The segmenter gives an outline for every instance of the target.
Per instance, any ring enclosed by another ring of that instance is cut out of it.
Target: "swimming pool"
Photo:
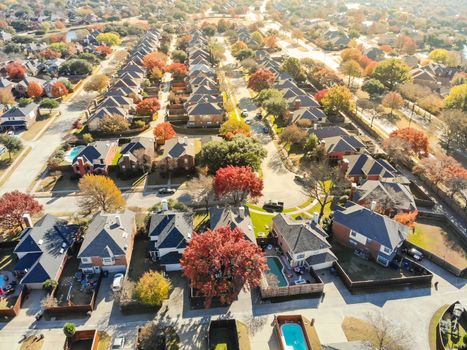
[[[281,328],[282,338],[281,340],[283,344],[284,349],[291,350],[309,350],[305,338],[302,328],[300,324],[294,323],[285,323],[280,326]]]
[[[65,153],[64,160],[70,163],[72,163],[74,158],[86,147],[84,146],[77,146],[75,147],[74,147]]]
[[[0,274],[0,288],[6,288],[4,287],[8,284],[7,283],[5,280],[5,276],[2,274]]]
[[[267,259],[267,264],[269,269],[268,272],[276,276],[278,281],[278,286],[280,287],[284,287],[288,286],[288,282],[286,278],[283,273],[283,267],[282,263],[278,257],[268,256]]]

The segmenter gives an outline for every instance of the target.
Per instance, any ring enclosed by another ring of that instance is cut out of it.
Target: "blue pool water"
[[[64,160],[70,163],[71,163],[76,156],[86,147],[84,146],[77,146],[75,147],[74,147],[65,153]]]
[[[283,267],[282,263],[279,258],[270,256],[268,257],[267,258],[267,263],[269,271],[268,272],[276,276],[278,281],[278,286],[280,287],[284,287],[288,285],[287,279],[285,277],[283,273]]]
[[[3,275],[0,274],[0,288],[4,288],[7,284]]]
[[[285,349],[290,350],[309,350],[306,342],[304,334],[302,328],[299,324],[295,323],[286,323],[281,325],[282,339],[283,344]]]

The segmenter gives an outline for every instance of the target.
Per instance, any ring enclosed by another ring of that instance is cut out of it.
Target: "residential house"
[[[388,213],[395,214],[402,211],[407,212],[413,211],[417,209],[414,197],[408,185],[403,184],[396,182],[384,182],[376,180],[364,180],[358,187],[356,184],[352,184],[352,188],[349,200],[366,207],[370,207],[372,202],[376,202],[376,209],[382,210]]]
[[[123,145],[120,152],[121,156],[118,162],[119,167],[121,171],[134,171],[138,170],[147,171],[151,169],[154,158],[154,151],[155,147],[153,138],[141,137],[135,137],[128,143]]]
[[[253,226],[248,207],[242,207],[235,208],[225,208],[213,207],[209,208],[210,220],[210,229],[214,230],[220,227],[225,227],[227,226],[233,230],[237,228],[241,230],[244,234],[245,238],[256,244],[256,238]]]
[[[401,61],[406,64],[409,68],[413,69],[417,67],[420,61],[417,56],[413,55],[405,55],[401,57]]]
[[[168,211],[165,206],[162,213],[155,213],[151,215],[149,230],[150,247],[149,252],[153,260],[158,260],[161,265],[168,271],[177,271],[181,270],[180,259],[186,247],[192,236],[193,228],[193,213]],[[163,206],[168,203],[163,204]]]
[[[68,257],[68,251],[75,243],[79,229],[78,225],[69,224],[66,220],[48,214],[45,215],[33,226],[29,215],[25,215],[26,228],[19,237],[19,241],[14,250],[18,261],[13,269],[20,279],[20,283],[25,284],[28,288],[35,289],[40,289],[46,280],[51,279],[58,281]]]
[[[405,184],[410,182],[405,177],[401,176],[395,168],[387,161],[383,159],[375,159],[371,156],[367,154],[358,154],[354,155],[348,155],[341,161],[340,165],[341,173],[351,180],[353,182],[358,183],[362,180],[396,181]]]
[[[188,137],[175,137],[165,142],[162,158],[159,162],[158,166],[162,168],[164,172],[176,170],[183,170],[187,171],[193,169],[195,165],[195,158],[197,153],[199,153],[201,143],[200,139],[188,139]]]
[[[410,73],[412,77],[414,85],[415,84],[416,84],[424,86],[430,88],[431,90],[435,90],[439,89],[439,86],[437,78],[430,72],[421,66],[420,68],[416,68],[411,70]]]
[[[363,152],[365,148],[365,144],[357,137],[352,135],[347,135],[343,136],[339,136],[324,138],[320,139],[320,147],[324,147],[326,155],[328,159],[341,160],[348,155],[352,155],[357,154]]]
[[[381,61],[385,58],[385,54],[384,51],[376,47],[373,47],[366,49],[364,52],[367,57],[375,61]]]
[[[187,113],[188,115],[188,120],[187,127],[218,127],[224,122],[225,118],[225,112],[218,104],[202,102],[188,107]]]
[[[342,244],[358,249],[367,253],[379,263],[387,267],[393,259],[406,238],[408,233],[408,227],[384,215],[377,213],[373,205],[371,209],[362,206],[348,201],[345,208],[338,207],[334,213],[332,228],[333,238]]]
[[[118,147],[117,141],[97,141],[87,145],[72,161],[72,166],[74,173],[83,176],[89,173],[102,174],[107,174],[109,165],[111,165],[115,157]]]
[[[17,106],[10,108],[0,116],[0,130],[6,130],[27,129],[35,122],[37,117],[39,113],[39,106],[35,103],[31,103],[23,107]]]
[[[34,82],[38,84],[43,87],[47,83],[45,80],[28,76],[26,76],[23,80],[19,81],[14,87],[14,93],[18,96],[27,96],[27,92],[29,84],[32,82]]]
[[[325,113],[321,109],[317,108],[302,108],[295,110],[292,114],[291,123],[306,123],[308,128],[316,124],[325,122],[327,117]]]
[[[0,91],[4,92],[6,91],[10,91],[13,89],[14,85],[14,83],[5,78],[1,77],[0,78]]]
[[[80,249],[77,256],[80,261],[79,268],[85,273],[99,273],[101,270],[113,273],[120,272],[125,272],[130,262],[133,248],[134,237],[136,233],[136,227],[135,214],[128,210],[121,213],[112,214],[106,213],[100,213],[94,216],[87,229]]]
[[[331,246],[326,239],[329,235],[319,226],[317,214],[312,221],[308,220],[296,220],[287,214],[281,213],[274,217],[272,225],[273,230],[273,234],[277,239],[278,244],[281,248],[292,267],[299,266],[304,266],[317,270],[330,267],[337,259],[331,251]]]
[[[91,131],[98,131],[100,128],[100,124],[101,120],[105,117],[114,116],[119,116],[124,117],[126,120],[128,116],[128,111],[120,107],[111,107],[113,106],[105,107],[101,107],[99,106],[96,110],[93,115],[89,117],[88,122],[88,129]]]

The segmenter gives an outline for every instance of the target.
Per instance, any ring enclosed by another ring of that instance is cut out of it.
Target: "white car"
[[[241,116],[244,118],[248,117],[248,111],[247,109],[243,109],[241,112]]]
[[[113,292],[117,292],[121,290],[123,282],[124,276],[122,273],[118,273],[114,275],[113,284],[112,282],[112,287],[111,287]]]
[[[112,344],[112,349],[119,349],[123,348],[125,342],[125,338],[123,337],[115,337]]]

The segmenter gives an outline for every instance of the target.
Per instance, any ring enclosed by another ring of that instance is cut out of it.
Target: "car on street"
[[[248,111],[246,109],[242,109],[241,114],[242,117],[244,118],[248,117]]]
[[[268,211],[275,212],[282,212],[284,208],[284,203],[280,201],[269,201],[263,205],[263,209]]]
[[[112,343],[112,348],[110,349],[122,349],[125,343],[125,338],[123,337],[115,337]]]
[[[117,292],[121,290],[123,283],[124,276],[122,273],[118,273],[114,275],[114,277],[111,288],[113,292]]]
[[[305,181],[305,177],[302,175],[295,175],[294,180],[299,183],[304,183]]]
[[[163,188],[159,189],[158,193],[161,194],[165,195],[168,194],[173,194],[177,191],[175,189],[169,188]]]
[[[261,120],[262,119],[262,115],[259,111],[255,116],[256,119]]]
[[[252,122],[249,118],[247,121],[246,119],[246,124],[250,125]]]

